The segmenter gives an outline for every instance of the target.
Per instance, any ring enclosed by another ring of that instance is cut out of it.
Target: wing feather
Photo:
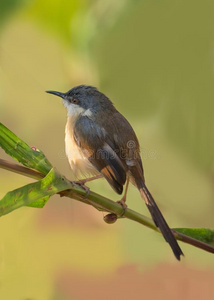
[[[116,153],[116,149],[112,149],[113,142],[109,142],[109,137],[107,138],[105,134],[105,131],[98,127],[92,120],[87,117],[83,116],[76,121],[74,128],[74,137],[76,142],[81,149],[84,154],[94,167],[104,176],[111,186],[118,194],[122,194],[123,186],[126,181],[126,171],[123,163]]]

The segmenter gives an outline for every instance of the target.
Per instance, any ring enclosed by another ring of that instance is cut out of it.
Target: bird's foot
[[[90,188],[85,185],[85,183],[88,181],[86,180],[82,179],[84,180],[72,181],[70,182],[78,185],[86,191],[86,196],[85,194],[84,198],[88,198],[88,197],[90,193]]]
[[[87,192],[84,198],[87,198],[89,196],[90,192],[90,188],[88,188],[85,184],[88,182],[104,177],[102,176],[104,175],[100,174],[99,175],[88,178],[83,179],[76,181],[71,181],[71,183],[74,183],[80,186],[81,187]]]
[[[121,215],[119,216],[122,217],[123,217],[126,211],[128,206],[127,205],[125,202],[125,201],[123,198],[120,200],[116,202],[121,205],[123,209],[123,211]]]

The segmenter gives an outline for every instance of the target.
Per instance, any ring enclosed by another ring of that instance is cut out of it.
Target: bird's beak
[[[48,93],[58,96],[62,98],[65,98],[65,93],[63,93],[55,91],[45,91]]]

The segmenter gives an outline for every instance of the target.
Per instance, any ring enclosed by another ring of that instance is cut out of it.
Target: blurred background
[[[64,128],[66,120],[66,111],[59,99],[46,94],[45,90],[56,90],[64,92],[78,84],[88,84],[96,86],[107,95],[132,124],[139,138],[147,184],[171,227],[213,228],[214,192],[214,143],[213,139],[214,123],[213,119],[214,99],[214,1],[176,0],[134,0],[72,0],[0,0],[0,121],[27,143],[42,150],[53,165],[67,177],[73,178],[64,151]],[[114,226],[103,223],[103,213],[74,200],[56,197],[51,198],[43,209],[23,208],[1,218],[0,227],[0,299],[41,300],[143,299],[214,299],[214,262],[212,254],[181,243],[185,256],[179,264],[175,259],[169,247],[157,233],[129,220],[119,220]],[[31,182],[32,180],[0,169],[0,199],[9,191]],[[131,186],[128,196],[128,207],[149,215],[136,189]],[[115,200],[119,198],[103,179],[89,184],[93,190]],[[0,158],[11,160],[1,149]]]

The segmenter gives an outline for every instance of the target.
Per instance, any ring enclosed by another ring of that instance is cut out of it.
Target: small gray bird
[[[129,182],[130,181],[137,187],[148,208],[155,223],[162,233],[166,241],[170,244],[175,256],[179,260],[183,253],[178,244],[172,232],[145,184],[144,173],[140,153],[139,142],[133,129],[125,117],[118,112],[109,98],[92,86],[80,85],[64,93],[53,91],[47,91],[47,93],[53,94],[62,98],[64,106],[67,108],[67,122],[65,132],[65,138],[66,152],[71,168],[76,176],[80,174],[85,176],[90,175],[96,176],[91,178],[83,180],[83,183],[103,176],[118,194],[122,194],[124,185],[126,184],[125,194],[120,202],[124,205]]]

